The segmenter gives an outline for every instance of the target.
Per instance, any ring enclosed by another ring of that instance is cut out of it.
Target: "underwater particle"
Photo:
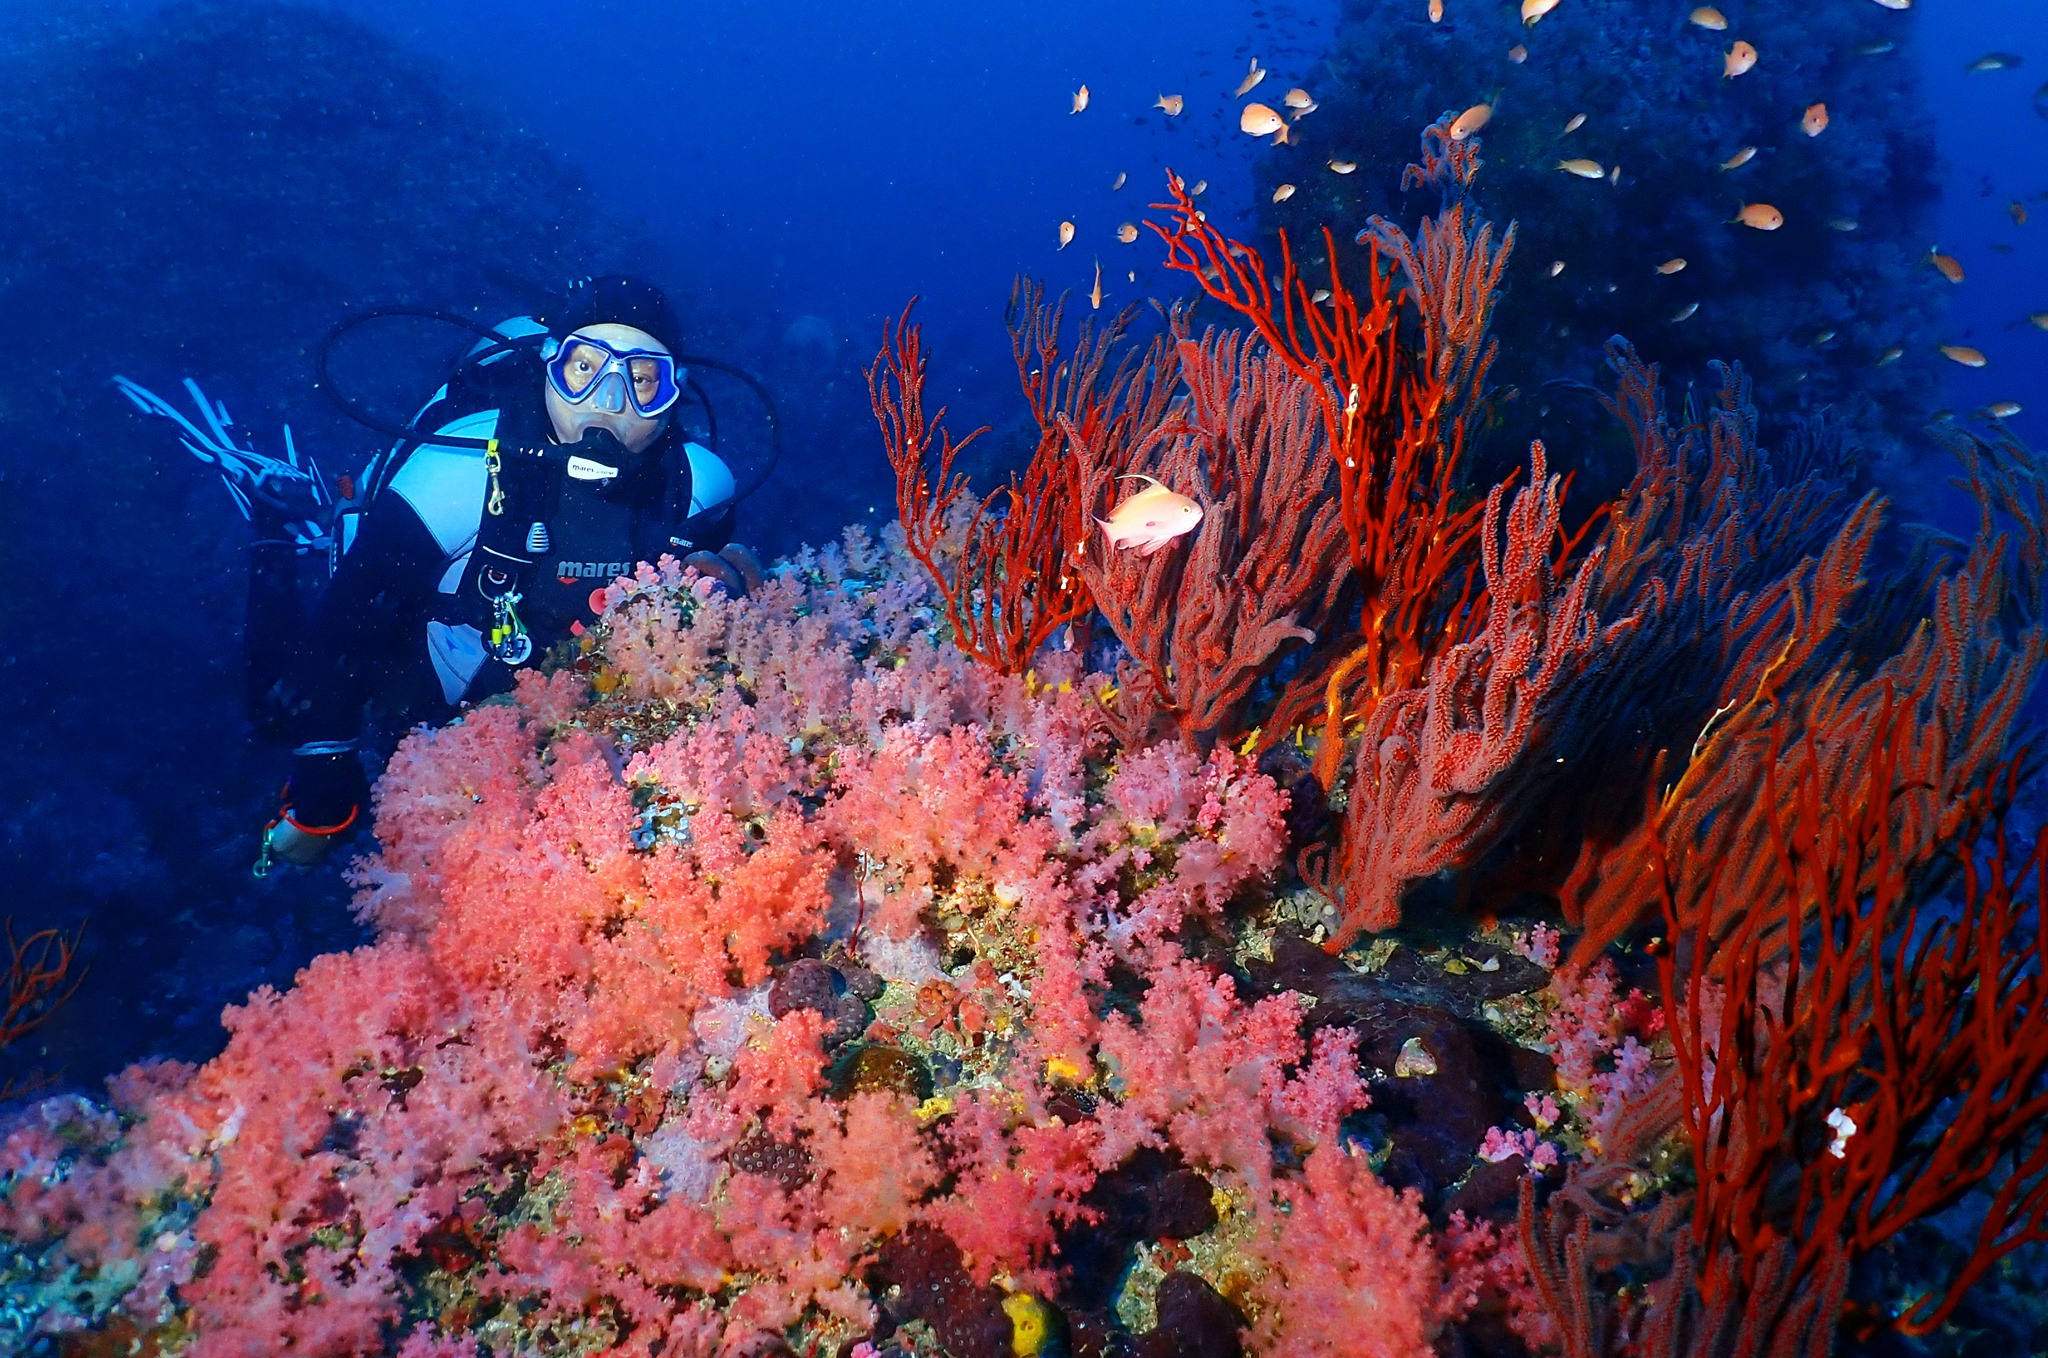
[[[1349,175],[1357,170],[1357,162],[1339,159],[1331,159],[1327,163],[1329,169],[1335,173],[1342,175]]]
[[[1522,0],[1520,11],[1522,20],[1525,26],[1532,26],[1558,7],[1560,0]]]
[[[1829,115],[1824,102],[1818,102],[1806,108],[1801,119],[1801,129],[1809,138],[1816,137],[1829,126]]]
[[[1245,106],[1240,115],[1240,131],[1252,136],[1273,135],[1273,144],[1278,145],[1288,141],[1288,125],[1277,111],[1261,103],[1254,102]]]
[[[1567,135],[1575,131],[1585,123],[1587,116],[1583,113],[1577,113],[1564,126],[1561,135]]]
[[[1412,1078],[1437,1074],[1439,1069],[1438,1062],[1417,1036],[1408,1038],[1400,1049],[1395,1061],[1393,1073],[1396,1078]]]
[[[1696,301],[1682,308],[1671,317],[1671,323],[1678,323],[1687,320],[1698,311],[1700,303]]]
[[[1783,213],[1772,205],[1765,203],[1745,204],[1734,218],[1730,219],[1730,224],[1738,223],[1760,231],[1775,231],[1784,225]]]
[[[1986,367],[1988,360],[1981,351],[1969,346],[1953,344],[1943,344],[1939,349],[1946,357],[1963,366],[1974,368]]]
[[[1135,224],[1127,222],[1118,226],[1116,234],[1118,239],[1121,243],[1128,244],[1135,242],[1138,236],[1138,229]]]
[[[1443,0],[1429,0],[1427,8],[1428,18],[1432,24],[1440,24],[1444,16]]]
[[[1169,117],[1180,116],[1184,109],[1184,96],[1177,94],[1171,95],[1161,94],[1156,100],[1153,107],[1162,111]]]
[[[1112,192],[1120,190],[1127,181],[1127,172],[1119,172],[1113,181],[1111,187]]]
[[[1693,10],[1689,16],[1689,22],[1696,26],[1712,31],[1724,31],[1727,27],[1727,21],[1722,12],[1711,6],[1702,6]]]
[[[1070,221],[1062,221],[1059,226],[1058,233],[1059,249],[1065,249],[1075,237],[1075,224]]]
[[[1674,257],[1655,266],[1655,272],[1660,275],[1671,275],[1683,270],[1688,262],[1682,257]]]
[[[2028,219],[2028,214],[2025,206],[2019,199],[2009,201],[2008,213],[2015,225],[2021,226],[2025,225]]]
[[[1556,260],[1551,263],[1548,272],[1550,277],[1555,277],[1562,273],[1565,267],[1565,262],[1561,260]]]
[[[1526,61],[1528,54],[1525,46],[1517,44],[1508,51],[1507,58],[1511,63],[1519,65]]]
[[[1719,167],[1722,172],[1731,171],[1749,163],[1757,155],[1758,148],[1752,145],[1743,147],[1727,159],[1722,162]]]
[[[1859,224],[1854,218],[1838,217],[1829,220],[1828,225],[1831,229],[1844,233],[1857,231]]]
[[[1895,345],[1888,348],[1880,355],[1875,366],[1884,367],[1899,360],[1904,354],[1904,347]]]
[[[1449,136],[1454,141],[1462,141],[1484,128],[1491,119],[1492,109],[1491,104],[1481,103],[1469,107],[1454,120],[1449,129]]]
[[[1607,169],[1597,161],[1589,158],[1573,158],[1559,161],[1555,167],[1559,170],[1577,177],[1596,180],[1604,177]]]
[[[1304,88],[1296,87],[1288,90],[1283,98],[1283,103],[1286,107],[1299,113],[1311,112],[1319,106]]]
[[[1959,261],[1951,256],[1930,250],[1927,260],[1943,277],[1953,284],[1961,284],[1965,278],[1965,272]]]
[[[1071,113],[1077,114],[1083,111],[1088,107],[1089,99],[1089,89],[1084,83],[1073,95]]]
[[[1291,183],[1283,183],[1275,187],[1270,201],[1277,204],[1285,201],[1293,196],[1297,187]]]
[[[1252,57],[1248,72],[1234,92],[1234,97],[1243,97],[1259,84],[1266,77],[1267,71],[1260,66],[1257,57]]]
[[[2021,413],[2022,407],[2017,401],[2000,401],[1988,405],[1982,408],[1980,415],[1985,418],[2001,420],[2010,418]]]
[[[1758,59],[1758,52],[1753,45],[1743,40],[1736,40],[1724,56],[1724,78],[1733,78],[1746,73],[1756,66]]]
[[[1978,73],[2015,68],[2021,64],[2021,56],[2006,52],[1991,52],[1971,63],[1965,69],[1967,73]]]
[[[1896,49],[1896,43],[1889,41],[1881,41],[1862,45],[1856,49],[1859,55],[1872,56],[1888,54]]]
[[[1055,1333],[1051,1308],[1042,1300],[1026,1292],[1013,1292],[1004,1297],[1002,1306],[1012,1325],[1011,1349],[1018,1358],[1032,1358],[1046,1351]]]

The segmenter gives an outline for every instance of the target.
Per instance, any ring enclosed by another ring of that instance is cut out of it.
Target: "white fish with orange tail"
[[[1194,501],[1171,490],[1155,479],[1141,474],[1129,474],[1117,479],[1137,479],[1148,483],[1146,487],[1117,505],[1107,519],[1097,519],[1111,547],[1136,546],[1142,556],[1153,556],[1175,539],[1193,530],[1203,517],[1202,507]]]

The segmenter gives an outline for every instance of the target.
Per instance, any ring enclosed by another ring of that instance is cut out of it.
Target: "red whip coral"
[[[1517,494],[1502,529],[1503,485],[1489,494],[1480,541],[1486,581],[1484,631],[1440,653],[1425,669],[1418,686],[1386,697],[1373,711],[1355,757],[1343,831],[1334,855],[1312,865],[1313,879],[1342,909],[1330,946],[1341,947],[1362,931],[1389,929],[1399,922],[1399,893],[1404,885],[1431,873],[1476,860],[1525,809],[1528,790],[1582,745],[1601,687],[1596,678],[1634,624],[1627,620],[1601,627],[1587,604],[1601,562],[1598,553],[1580,562],[1568,584],[1555,580],[1550,563],[1561,546],[1559,477],[1548,477],[1541,443],[1532,448],[1531,485]]]

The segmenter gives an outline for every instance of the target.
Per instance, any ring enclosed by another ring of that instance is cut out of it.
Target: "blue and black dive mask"
[[[671,354],[643,349],[616,350],[601,340],[576,332],[561,340],[548,340],[542,349],[548,380],[557,397],[574,407],[588,403],[605,413],[622,414],[629,408],[644,418],[654,418],[671,408],[680,397],[680,373]]]

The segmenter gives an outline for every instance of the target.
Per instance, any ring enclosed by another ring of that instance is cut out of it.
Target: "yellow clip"
[[[489,478],[490,491],[486,506],[488,513],[494,516],[502,516],[504,508],[504,496],[499,480],[499,473],[502,466],[498,441],[494,438],[487,443],[484,460]]]

